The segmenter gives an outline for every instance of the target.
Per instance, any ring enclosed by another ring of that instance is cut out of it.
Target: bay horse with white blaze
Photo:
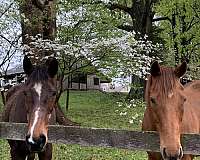
[[[36,66],[34,67],[31,62],[27,56],[25,56],[23,62],[23,67],[25,72],[28,76],[27,80],[24,84],[19,87],[19,90],[14,92],[7,100],[5,106],[5,110],[3,116],[3,121],[7,122],[24,123],[28,123],[28,130],[25,141],[8,140],[11,149],[10,151],[12,160],[34,160],[35,156],[35,153],[38,153],[39,160],[52,160],[52,144],[47,143],[48,141],[47,132],[48,134],[48,124],[55,124],[56,122],[55,110],[56,92],[56,82],[55,77],[57,73],[58,69],[58,63],[55,58],[51,58],[46,61],[45,65]]]
[[[147,131],[157,131],[160,137],[160,153],[148,152],[148,159],[151,160],[192,160],[194,156],[183,154],[182,146],[180,139],[182,133],[200,133],[200,81],[192,82],[184,87],[180,82],[180,77],[183,76],[187,69],[187,65],[185,61],[179,66],[175,68],[159,66],[158,62],[154,62],[151,67],[150,75],[147,82],[145,94],[145,98],[147,105],[143,120],[142,130]]]

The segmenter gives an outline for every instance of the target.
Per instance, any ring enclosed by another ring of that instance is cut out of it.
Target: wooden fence
[[[92,146],[109,147],[113,147],[127,149],[145,151],[152,151],[159,152],[159,137],[157,133],[153,132],[141,132],[135,131],[119,130],[111,129],[93,128],[73,127],[69,126],[49,125],[49,132],[48,139],[49,137],[49,142],[53,143],[72,144],[78,144],[82,146]],[[24,140],[27,129],[27,125],[20,123],[10,123],[0,122],[0,139]],[[196,134],[186,134],[182,136],[182,141],[184,153],[196,155],[200,155],[200,135]]]

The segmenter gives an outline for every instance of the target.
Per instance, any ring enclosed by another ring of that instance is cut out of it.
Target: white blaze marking
[[[34,117],[33,125],[32,126],[30,130],[30,139],[29,137],[28,142],[32,143],[32,144],[36,143],[33,141],[33,134],[35,127],[36,124],[38,120],[39,114],[39,112],[40,108],[37,108],[37,109],[34,114],[35,114]],[[39,102],[40,100],[42,86],[42,84],[40,83],[36,83],[34,86],[34,88],[37,93],[39,97]]]
[[[37,93],[39,97],[39,101],[40,99],[41,94],[42,84],[40,83],[36,83],[34,86],[34,88]]]
[[[172,98],[173,94],[174,95],[172,91],[168,96],[170,98]]]
[[[35,116],[33,124],[30,130],[30,138],[27,140],[31,143],[34,144],[33,137],[33,132],[36,124],[38,120],[39,115],[38,115],[40,108],[38,108],[35,112]]]
[[[28,156],[26,156],[25,160],[28,160]]]

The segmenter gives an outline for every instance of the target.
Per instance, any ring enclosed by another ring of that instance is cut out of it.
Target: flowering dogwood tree
[[[115,14],[113,20],[109,10],[105,9],[103,5],[99,5],[95,6],[75,4],[71,5],[62,1],[58,4],[57,23],[57,34],[55,38],[44,38],[44,35],[40,34],[34,36],[30,34],[24,35],[23,29],[19,27],[22,24],[27,25],[25,28],[28,28],[29,23],[34,23],[34,19],[30,19],[30,15],[27,16],[25,11],[19,13],[17,5],[11,0],[3,6],[4,12],[1,13],[6,16],[1,17],[2,25],[1,34],[2,56],[6,56],[10,57],[10,53],[13,53],[11,57],[21,54],[26,54],[38,61],[43,61],[50,56],[57,57],[60,62],[60,71],[62,74],[59,87],[58,99],[63,91],[62,84],[65,78],[76,71],[92,65],[93,66],[105,74],[110,77],[123,77],[134,74],[144,78],[148,71],[150,63],[154,57],[149,56],[161,46],[149,42],[146,36],[139,39],[134,38],[137,35],[133,32],[126,32],[115,27],[116,24],[120,25],[122,22],[115,17],[119,14]],[[27,38],[29,42],[22,45],[19,42],[22,31],[22,41]],[[37,22],[45,23],[41,16]],[[74,67],[77,63],[82,65],[78,67]],[[43,31],[40,24],[39,29]],[[9,46],[12,47],[8,53]],[[13,62],[16,64],[16,57]],[[49,26],[45,26],[47,31]]]
[[[144,38],[140,40],[135,40],[135,32],[127,32],[116,28],[112,28],[107,24],[101,27],[104,33],[102,33],[101,29],[96,29],[94,25],[97,27],[102,23],[101,12],[95,11],[95,15],[93,10],[93,12],[89,12],[90,7],[86,6],[77,6],[79,7],[67,9],[60,6],[60,9],[58,19],[58,36],[55,41],[47,40],[43,40],[39,34],[35,37],[31,37],[32,41],[29,45],[24,45],[23,50],[29,55],[38,59],[42,60],[48,57],[48,56],[44,56],[47,51],[53,53],[50,56],[56,56],[60,59],[66,58],[73,57],[75,61],[86,61],[91,64],[97,67],[106,74],[112,77],[120,76],[125,76],[135,74],[143,78],[146,74],[151,61],[154,57],[150,58],[150,54],[159,48],[159,45],[154,45],[149,41]],[[2,45],[6,46],[4,49],[2,56],[7,56],[6,51],[9,47],[5,45],[5,40],[9,44],[9,40],[4,37],[11,37],[16,44],[16,39],[18,40],[20,36],[20,31],[19,14],[16,10],[16,4],[12,9],[13,2],[4,5],[5,14],[13,15],[19,18],[16,18],[12,21],[8,19],[1,18],[1,20],[7,22],[7,27],[13,30],[6,30],[8,33],[2,32],[2,37],[4,36],[3,40]],[[71,35],[66,36],[66,32],[62,31],[66,29],[69,30],[79,30],[76,34],[70,33]],[[19,48],[19,44],[12,46],[14,51]],[[63,17],[67,17],[67,19],[63,21]],[[108,11],[103,13],[109,14]],[[9,10],[5,9],[9,6]],[[62,38],[67,36],[67,39]],[[12,18],[13,16],[8,16]],[[15,26],[11,25],[15,24]],[[107,18],[108,21],[108,15]]]
[[[38,52],[42,54],[46,51],[51,51],[53,54],[49,56],[54,56],[61,60],[64,58],[66,59],[73,56],[74,60],[72,63],[76,64],[78,61],[82,61],[84,60],[91,64],[95,66],[106,74],[110,77],[119,76],[126,76],[131,74],[135,74],[144,79],[147,74],[150,64],[156,57],[152,57],[148,56],[148,53],[156,51],[160,48],[160,44],[154,45],[149,41],[145,41],[141,40],[138,41],[134,39],[134,34],[128,32],[124,32],[120,37],[117,37],[108,39],[104,39],[100,40],[95,38],[87,41],[80,41],[75,43],[71,41],[66,42],[63,46],[59,41],[42,40],[41,38],[32,38],[32,41],[29,46],[25,45],[24,49],[28,55],[33,56],[37,59],[39,55],[36,55],[33,53]],[[49,57],[48,55],[40,59],[42,61]],[[72,70],[68,73],[73,72]]]

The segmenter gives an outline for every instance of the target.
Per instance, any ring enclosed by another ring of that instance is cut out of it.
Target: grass
[[[120,100],[125,98],[125,95],[112,94],[104,93],[96,91],[85,91],[79,92],[75,91],[71,91],[70,98],[70,102],[69,109],[66,113],[67,117],[71,119],[76,122],[81,123],[81,126],[93,127],[104,128],[128,129],[135,129],[137,130],[141,128],[139,123],[130,124],[128,120],[128,117],[124,116],[119,116],[119,112],[123,108],[118,106],[116,102]],[[134,114],[137,112],[144,114],[143,113],[144,108],[133,108],[130,113]],[[61,105],[65,107],[65,93],[61,98]]]

